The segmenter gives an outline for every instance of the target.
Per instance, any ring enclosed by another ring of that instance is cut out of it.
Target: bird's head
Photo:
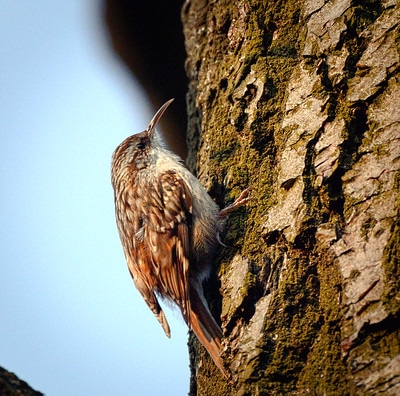
[[[112,172],[113,180],[116,174],[122,173],[124,169],[132,171],[138,171],[147,167],[151,162],[156,160],[158,149],[160,145],[157,138],[155,130],[157,124],[168,107],[174,99],[170,99],[156,112],[145,131],[131,136],[125,139],[115,150],[112,157]]]

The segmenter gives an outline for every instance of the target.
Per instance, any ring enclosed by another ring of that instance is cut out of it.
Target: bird
[[[178,306],[186,323],[206,349],[218,368],[225,377],[230,377],[221,358],[221,347],[222,331],[210,311],[204,295],[203,283],[210,275],[212,268],[212,260],[218,243],[222,220],[235,208],[246,203],[248,199],[248,192],[246,188],[233,204],[221,210],[195,176],[187,169],[180,157],[165,147],[156,130],[156,126],[173,99],[169,99],[156,113],[144,131],[128,137],[113,151],[111,169],[111,180],[114,192],[115,214],[118,231],[130,274],[136,287],[144,300],[157,319],[168,338],[172,335],[164,312],[159,303],[159,299],[167,300]]]

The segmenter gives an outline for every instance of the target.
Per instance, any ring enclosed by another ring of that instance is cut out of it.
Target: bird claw
[[[249,186],[248,188],[247,188],[241,192],[240,196],[230,205],[226,207],[219,212],[219,216],[222,217],[226,217],[227,215],[238,207],[243,205],[247,203],[250,199],[251,198],[247,196],[251,190]]]

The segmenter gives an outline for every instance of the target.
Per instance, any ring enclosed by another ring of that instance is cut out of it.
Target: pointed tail
[[[222,332],[219,326],[211,314],[204,300],[196,288],[192,288],[190,292],[190,313],[188,316],[187,321],[189,326],[193,331],[202,345],[206,348],[216,365],[225,377],[229,379],[229,375],[224,366],[221,357],[220,352]]]

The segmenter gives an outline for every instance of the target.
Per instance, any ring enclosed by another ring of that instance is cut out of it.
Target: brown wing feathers
[[[170,336],[170,330],[164,314],[158,303],[155,293],[176,303],[180,308],[187,324],[194,332],[199,340],[205,347],[220,370],[227,376],[220,355],[220,341],[222,333],[220,328],[211,315],[202,296],[201,285],[195,280],[190,281],[189,267],[190,251],[190,234],[192,223],[192,204],[191,195],[184,181],[175,172],[166,172],[160,177],[157,192],[148,203],[144,214],[143,229],[139,233],[140,237],[135,241],[136,247],[137,263],[140,267],[139,280],[134,278],[136,286],[159,321],[168,337]]]

